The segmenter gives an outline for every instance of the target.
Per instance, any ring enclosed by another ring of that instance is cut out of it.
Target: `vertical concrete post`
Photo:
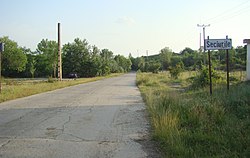
[[[246,74],[247,72],[246,80],[250,80],[250,39],[244,39],[243,43],[246,43],[247,45],[247,54],[246,69]]]
[[[2,91],[2,75],[1,73],[2,69],[2,65],[1,67],[2,63],[2,54],[4,50],[4,43],[0,43],[0,94]]]
[[[60,23],[58,23],[58,80],[61,81],[62,81],[62,64],[61,49],[61,42],[60,27]]]
[[[247,73],[247,80],[250,80],[250,43],[248,44],[247,45],[247,69],[246,67]]]

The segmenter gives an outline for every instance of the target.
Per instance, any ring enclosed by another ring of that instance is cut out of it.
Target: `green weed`
[[[217,86],[215,87],[213,96],[210,96],[207,89],[199,89],[195,91],[182,92],[174,90],[169,87],[173,81],[165,74],[145,74],[138,74],[137,79],[138,84],[151,116],[151,123],[154,129],[153,136],[159,142],[166,157],[250,157],[250,118],[250,83],[240,83],[231,86],[229,92],[226,91],[225,86]],[[155,83],[153,84],[147,84],[147,82]]]

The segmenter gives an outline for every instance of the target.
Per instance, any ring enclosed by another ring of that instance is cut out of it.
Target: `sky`
[[[206,35],[211,39],[222,39],[228,36],[232,41],[234,47],[243,46],[243,39],[250,38],[250,0],[167,0],[41,0],[0,0],[0,17],[1,21],[0,28],[0,37],[7,36],[12,40],[16,41],[19,46],[25,47],[35,51],[38,43],[43,39],[57,40],[57,23],[61,23],[61,36],[62,44],[71,43],[75,38],[86,39],[90,45],[95,45],[100,49],[106,48],[114,52],[114,54],[120,54],[126,56],[130,53],[135,57],[145,55],[147,51],[149,55],[158,54],[161,49],[167,47],[178,53],[186,47],[188,47],[198,51],[200,43],[200,33],[203,29],[197,26],[197,24],[211,24],[206,29]]]

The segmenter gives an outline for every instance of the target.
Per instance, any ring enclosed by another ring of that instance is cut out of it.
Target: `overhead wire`
[[[241,3],[240,4],[233,7],[224,11],[221,13],[213,17],[208,19],[208,20],[205,21],[208,23],[213,24],[225,21],[229,19],[233,19],[232,18],[240,15],[248,11],[249,11],[250,5],[245,6],[247,5],[246,4],[250,2],[250,0],[246,0],[248,1],[245,1]],[[244,6],[246,7],[243,7]]]
[[[250,1],[250,0],[247,0],[243,2],[228,9],[220,13],[213,17],[206,20],[205,23],[214,24],[226,21],[227,20],[238,16],[241,15],[246,12],[250,11],[250,4],[246,6]],[[195,32],[194,30],[193,30],[188,31],[188,32],[183,40],[177,42],[178,44],[179,42],[181,46],[186,44],[183,43],[186,43]]]

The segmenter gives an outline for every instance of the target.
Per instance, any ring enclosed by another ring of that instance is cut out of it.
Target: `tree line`
[[[172,71],[189,70],[194,70],[201,69],[208,61],[207,53],[202,52],[188,48],[183,49],[180,53],[175,53],[167,47],[161,49],[159,54],[148,56],[143,56],[135,58],[130,54],[128,58],[127,58],[122,55],[114,55],[112,51],[105,49],[100,50],[97,46],[89,44],[86,39],[75,38],[73,42],[65,44],[62,48],[62,59],[63,77],[67,77],[71,73],[76,73],[81,77],[92,77],[106,75],[112,73],[128,72],[129,70],[145,72],[155,72],[168,70]],[[42,39],[37,45],[36,51],[32,51],[27,48],[18,46],[18,44],[14,41],[5,36],[0,38],[0,42],[5,43],[5,50],[2,54],[2,74],[6,77],[56,77],[57,71],[57,61],[58,47],[56,41],[46,39]],[[229,51],[229,56],[230,70],[246,70],[246,55],[247,51],[246,46],[239,46]],[[225,70],[226,58],[225,50],[211,51],[212,65],[214,69]]]
[[[175,53],[170,49],[168,47],[161,49],[159,54],[150,56],[145,56],[134,58],[130,56],[130,58],[132,62],[132,70],[134,70],[144,72],[156,72],[160,71],[171,70],[174,68],[180,68],[184,70],[198,70],[208,63],[208,58],[207,53],[205,53],[187,48],[183,49],[180,53]],[[247,50],[246,46],[239,46],[236,48],[232,48],[229,52],[229,66],[231,71],[234,70],[246,70],[246,60]],[[221,70],[226,70],[226,51],[224,50],[220,50],[218,51],[211,51],[211,56],[212,66],[214,69]]]
[[[56,77],[57,71],[58,46],[56,41],[46,39],[42,39],[40,43],[38,43],[36,51],[32,51],[27,48],[18,46],[18,44],[14,41],[5,36],[0,38],[0,42],[5,43],[5,49],[2,55],[2,75],[6,77]],[[66,77],[71,73],[77,73],[81,77],[91,77],[107,75],[111,73],[118,73],[127,72],[131,70],[131,66],[132,64],[130,59],[125,57],[122,55],[114,55],[112,51],[105,49],[100,50],[97,46],[93,46],[88,43],[86,39],[82,40],[76,37],[73,42],[65,44],[62,48],[62,60],[63,76]]]

